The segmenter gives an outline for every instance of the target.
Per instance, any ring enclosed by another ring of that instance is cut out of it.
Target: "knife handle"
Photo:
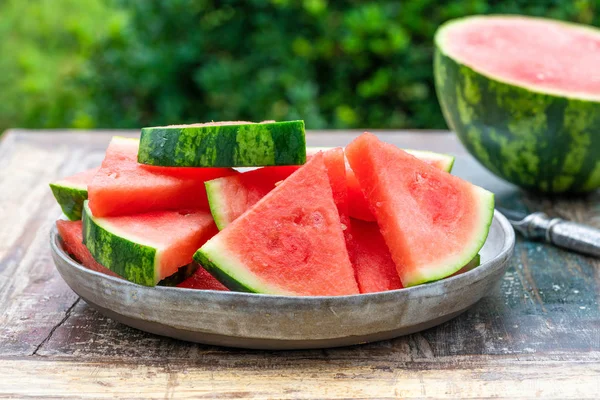
[[[547,233],[547,240],[555,245],[563,248],[573,250],[585,254],[597,257],[600,257],[600,229],[598,229],[577,223],[560,220],[551,225]]]
[[[551,243],[559,247],[595,257],[600,257],[600,229],[573,222],[566,221],[559,218],[550,219],[542,212],[533,214],[528,217],[527,232],[526,236],[532,238],[542,238]]]

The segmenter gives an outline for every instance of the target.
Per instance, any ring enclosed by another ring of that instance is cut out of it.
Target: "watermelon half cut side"
[[[188,209],[208,209],[208,202],[204,182],[219,177],[237,174],[235,170],[228,168],[174,168],[145,166],[137,162],[137,156],[139,145],[139,140],[120,137],[114,137],[109,145],[100,169],[88,186],[89,198],[89,206],[94,216],[101,217],[128,215],[157,211]]]
[[[50,187],[53,194],[66,217],[73,221],[81,219],[83,203],[88,197],[88,185],[97,172],[99,168],[95,168],[81,172],[72,176],[50,183]]]
[[[476,256],[486,240],[493,217],[494,195],[488,191],[433,167],[392,145],[382,142],[374,135],[366,133],[355,139],[346,149],[346,155],[367,197],[370,208],[374,213],[385,241],[389,248],[403,286],[407,287],[441,279],[453,274],[467,264]]]
[[[87,201],[84,203],[83,222],[83,238],[85,244],[96,261],[130,281],[144,286],[155,286],[159,281],[176,273],[180,267],[191,263],[194,252],[217,232],[211,214],[206,211],[165,211],[125,216],[100,218],[93,215]]]
[[[138,158],[140,163],[158,166],[189,167],[242,167],[288,165],[302,165],[306,160],[304,121],[293,121],[279,122],[269,121],[258,123],[236,121],[234,122],[224,122],[142,128]]]
[[[546,193],[587,192],[600,187],[600,67],[600,30],[592,27],[545,19],[521,16],[475,16],[453,20],[441,25],[435,36],[434,72],[436,89],[446,121],[472,155],[493,173],[525,189]]]
[[[353,270],[347,251],[339,214],[333,196],[322,154],[317,154],[251,208],[205,244],[194,254],[194,259],[230,289],[250,292],[285,295],[342,295],[359,293]]]
[[[369,206],[359,182],[349,164],[347,166],[347,176],[348,192],[349,212],[350,216],[354,218],[366,221],[376,221],[375,217],[369,208]],[[450,155],[432,152],[428,151],[414,150],[407,149],[406,152],[434,167],[450,173],[454,164],[455,158]]]

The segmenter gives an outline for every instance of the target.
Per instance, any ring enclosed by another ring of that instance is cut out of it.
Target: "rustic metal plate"
[[[466,273],[440,281],[410,288],[371,294],[330,297],[298,297],[184,289],[168,287],[145,287],[87,269],[70,258],[62,248],[56,230],[52,230],[50,240],[54,260],[58,270],[68,285],[91,306],[113,319],[140,330],[184,340],[215,345],[262,349],[301,349],[343,346],[383,340],[424,330],[449,320],[467,309],[491,291],[505,272],[514,247],[515,238],[514,231],[504,216],[496,211],[489,235],[481,253],[481,265]]]

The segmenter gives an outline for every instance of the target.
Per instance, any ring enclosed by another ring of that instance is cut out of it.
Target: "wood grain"
[[[60,212],[48,188],[48,182],[99,164],[111,135],[135,135],[135,132],[12,131],[0,138],[0,397],[103,397],[152,398],[176,397],[215,398],[479,398],[597,398],[600,386],[600,262],[546,245],[518,240],[510,268],[496,290],[460,317],[430,330],[389,341],[339,349],[278,352],[235,350],[181,342],[148,334],[117,324],[89,307],[66,286],[54,268],[48,249],[48,230]],[[483,170],[466,152],[453,135],[445,132],[377,132],[385,140],[405,148],[426,149],[458,155],[454,173],[495,191],[498,203],[511,208],[538,210],[600,227],[600,193],[581,198],[546,198],[526,195]],[[315,146],[344,146],[361,131],[311,132],[307,144]]]

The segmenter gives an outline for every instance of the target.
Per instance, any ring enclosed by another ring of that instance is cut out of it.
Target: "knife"
[[[515,230],[520,233],[526,238],[531,239],[544,240],[559,247],[584,254],[596,257],[600,257],[600,229],[573,222],[568,221],[558,218],[549,218],[544,212],[537,212],[528,214],[499,207],[496,209],[503,214],[509,221]]]

